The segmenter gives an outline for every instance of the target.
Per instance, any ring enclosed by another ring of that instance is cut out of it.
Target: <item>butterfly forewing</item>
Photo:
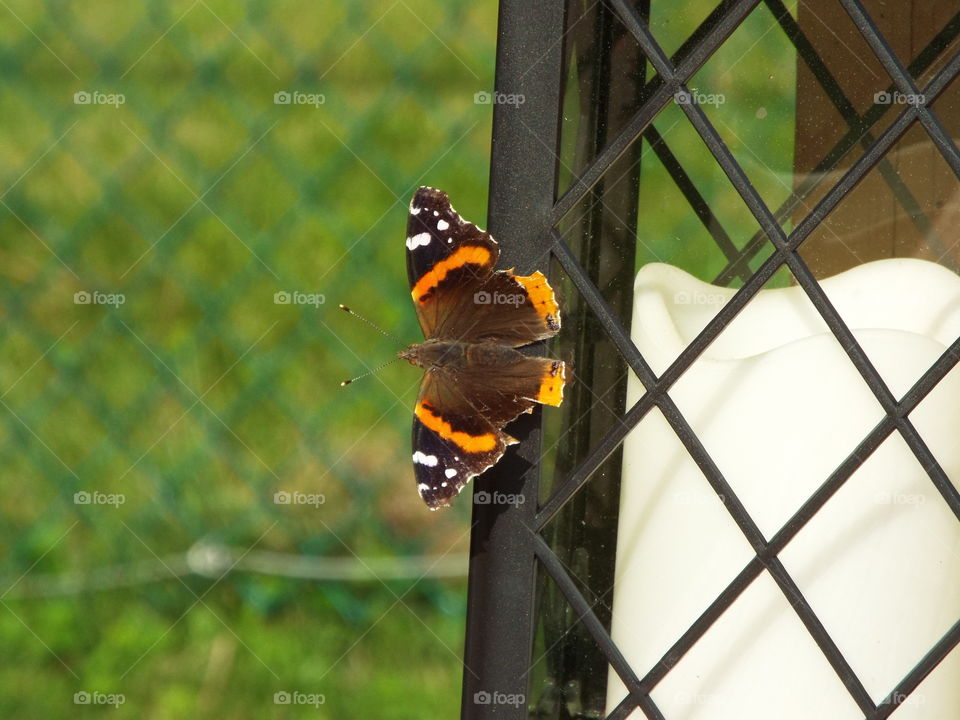
[[[446,193],[433,188],[423,187],[418,190],[410,204],[406,243],[407,272],[414,304],[425,337],[435,337],[437,328],[449,324],[449,315],[462,313],[464,298],[470,297],[492,273],[499,256],[498,245],[489,234],[472,223],[463,220],[450,204]]]

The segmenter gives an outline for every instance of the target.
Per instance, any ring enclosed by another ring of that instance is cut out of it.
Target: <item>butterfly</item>
[[[560,311],[553,291],[540,271],[524,277],[509,270],[494,271],[499,258],[499,245],[489,233],[462,218],[453,208],[446,193],[430,187],[420,187],[410,202],[406,242],[406,260],[412,299],[425,340],[399,351],[399,357],[425,370],[414,412],[412,440],[415,476],[421,497],[431,510],[449,505],[471,479],[493,466],[515,440],[503,428],[522,413],[530,413],[537,403],[554,406],[562,404],[566,365],[560,360],[522,355],[516,348],[557,335],[561,325]]]

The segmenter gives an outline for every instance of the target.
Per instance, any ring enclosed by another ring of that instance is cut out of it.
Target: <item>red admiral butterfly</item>
[[[499,246],[490,234],[460,217],[443,191],[421,186],[410,203],[406,244],[408,275],[417,316],[426,340],[402,350],[398,356],[425,370],[413,421],[413,461],[419,492],[430,509],[448,505],[470,480],[495,464],[516,440],[503,431],[504,426],[539,403],[560,406],[565,379],[565,367],[563,361],[522,355],[516,348],[556,335],[560,328],[560,312],[553,292],[542,272],[520,277],[511,270],[493,271],[499,257]]]

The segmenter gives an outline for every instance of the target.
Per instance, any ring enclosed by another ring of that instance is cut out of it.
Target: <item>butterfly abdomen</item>
[[[399,352],[398,356],[414,365],[429,370],[445,368],[455,370],[464,367],[467,362],[467,343],[429,339],[422,343],[415,344]]]
[[[428,340],[422,343],[413,345],[399,352],[398,355],[412,364],[427,369],[440,369],[454,371],[464,370],[470,367],[502,367],[521,361],[524,357],[521,353],[509,346],[493,342],[472,343],[440,340]]]

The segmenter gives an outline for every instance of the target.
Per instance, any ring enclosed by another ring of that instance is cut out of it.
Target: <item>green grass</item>
[[[324,558],[464,554],[469,507],[428,514],[415,494],[409,463],[409,414],[418,373],[400,365],[345,391],[337,383],[394,353],[392,344],[335,310],[337,302],[349,303],[406,339],[418,334],[407,291],[402,240],[408,196],[420,181],[446,188],[467,217],[484,218],[491,107],[474,105],[473,94],[492,85],[496,4],[421,0],[362,3],[252,2],[36,3],[12,0],[0,10],[0,157],[0,395],[4,501],[0,514],[0,594],[25,573],[0,606],[5,661],[0,668],[0,716],[70,718],[99,711],[72,704],[78,690],[124,694],[117,718],[451,717],[459,707],[465,580],[380,583],[371,573],[359,582],[305,581],[238,570],[222,578],[168,575],[157,557],[172,563],[199,541]],[[152,562],[159,576],[121,589],[101,581],[104,567]],[[322,693],[327,701],[317,709],[272,704],[275,691]],[[46,581],[70,573],[87,580],[61,596],[36,595]],[[280,490],[324,494],[320,507],[274,505]],[[124,493],[121,507],[74,504],[74,492]],[[323,94],[322,106],[273,104],[278,90]],[[119,307],[74,304],[77,291],[124,294]],[[324,294],[320,307],[274,304],[278,291]],[[77,91],[124,94],[122,106],[73,104]]]

